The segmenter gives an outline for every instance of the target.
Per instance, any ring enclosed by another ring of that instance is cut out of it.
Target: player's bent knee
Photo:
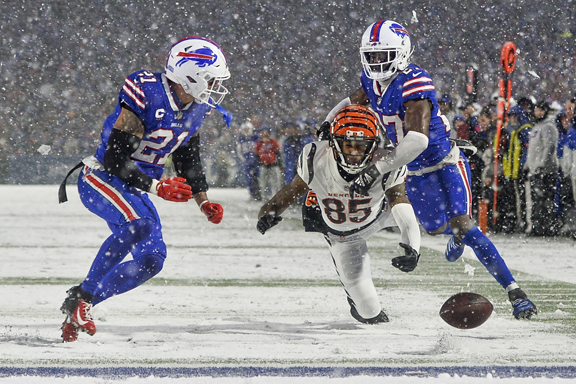
[[[141,219],[137,219],[125,224],[124,227],[128,228],[132,238],[132,242],[136,243],[141,241],[145,239],[151,235],[156,227],[156,223],[152,220],[147,218],[143,218]]]
[[[138,262],[140,263],[142,269],[148,274],[152,277],[158,274],[162,270],[165,257],[161,255],[155,254],[149,254],[139,258]]]
[[[446,222],[443,226],[438,229],[433,231],[428,231],[427,229],[427,233],[432,236],[435,236],[440,234],[444,234],[446,231],[448,227],[448,226]]]

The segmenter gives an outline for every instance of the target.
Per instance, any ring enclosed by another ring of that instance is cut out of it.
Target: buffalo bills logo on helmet
[[[395,23],[392,23],[390,26],[390,30],[396,34],[397,35],[403,38],[407,36],[409,36],[409,34],[404,28],[404,27],[399,24]]]
[[[217,55],[208,47],[204,47],[192,52],[179,52],[177,56],[182,58],[176,63],[176,66],[180,66],[189,61],[194,61],[200,67],[205,67],[211,65],[215,63],[217,59]]]

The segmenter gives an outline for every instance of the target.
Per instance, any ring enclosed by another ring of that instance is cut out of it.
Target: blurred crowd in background
[[[416,47],[412,60],[433,75],[438,98],[451,108],[445,111],[453,125],[453,134],[473,141],[480,150],[472,160],[476,195],[491,199],[490,153],[494,147],[494,100],[500,73],[500,51],[505,41],[513,41],[518,48],[518,61],[513,77],[514,106],[501,143],[502,168],[499,198],[504,199],[492,230],[536,233],[532,214],[556,217],[544,232],[559,233],[568,231],[565,223],[573,208],[576,138],[571,134],[575,123],[568,103],[576,91],[576,1],[487,0],[439,2],[431,0],[407,0],[402,2],[297,0],[259,1],[252,0],[181,3],[162,0],[104,1],[8,1],[0,3],[0,78],[0,160],[15,156],[35,156],[41,146],[57,156],[85,156],[93,154],[103,121],[112,111],[125,76],[138,70],[162,71],[169,46],[184,36],[197,35],[215,40],[226,52],[232,76],[226,83],[231,92],[222,105],[235,116],[229,128],[216,112],[204,123],[202,137],[205,164],[211,185],[249,188],[254,199],[265,198],[294,176],[294,162],[300,147],[314,138],[315,130],[335,103],[358,87],[361,68],[358,49],[364,28],[378,19],[392,19],[406,26]],[[545,163],[545,179],[539,169],[526,164],[531,140],[540,133],[534,114],[537,105],[548,105],[547,119],[553,123],[557,133],[546,137],[548,146],[557,148]],[[532,207],[531,195],[542,190],[533,186],[526,196],[525,181],[536,176],[540,184],[554,182],[552,206]],[[464,99],[467,68],[474,65],[479,75],[477,100]],[[273,152],[272,157],[245,150],[259,139],[268,143],[258,145],[261,152]],[[510,157],[521,151],[521,162],[510,165]],[[532,105],[521,114],[519,101]],[[530,130],[514,126],[531,124]]]

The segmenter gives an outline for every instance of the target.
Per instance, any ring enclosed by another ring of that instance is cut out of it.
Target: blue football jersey
[[[363,70],[361,77],[361,84],[371,103],[371,107],[377,112],[389,138],[395,146],[407,133],[404,127],[405,108],[404,103],[410,100],[429,99],[432,107],[429,131],[429,145],[415,160],[408,164],[408,170],[418,170],[438,163],[450,152],[450,125],[445,116],[441,114],[437,103],[434,85],[431,77],[425,70],[414,64],[410,64],[404,71],[400,72],[385,90],[377,81],[369,79]]]
[[[204,119],[211,112],[212,106],[194,102],[184,106],[171,91],[167,79],[163,73],[154,73],[143,70],[134,73],[128,76],[119,94],[118,103],[113,113],[105,120],[101,135],[101,142],[97,149],[95,156],[102,165],[109,136],[121,111],[121,106],[125,105],[141,118],[145,128],[145,132],[139,147],[132,155],[132,159],[139,168],[149,176],[155,179],[160,179],[165,164],[169,155],[181,145],[189,140],[199,129]]]

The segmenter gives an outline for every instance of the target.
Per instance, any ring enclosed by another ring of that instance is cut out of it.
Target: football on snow
[[[475,328],[483,324],[490,316],[493,310],[493,305],[489,300],[479,294],[468,292],[462,292],[454,295],[447,300],[440,309],[440,316],[447,324],[460,329],[470,329]]]

